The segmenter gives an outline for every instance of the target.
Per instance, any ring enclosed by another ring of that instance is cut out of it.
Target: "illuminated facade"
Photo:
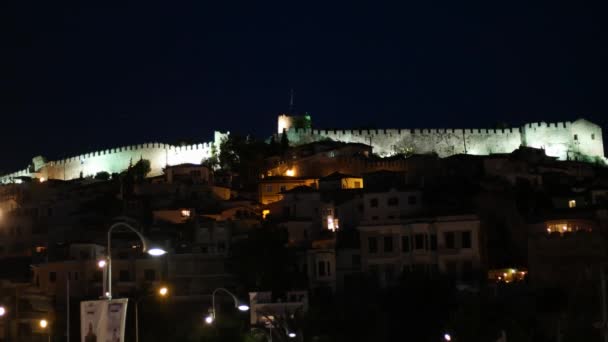
[[[142,159],[150,160],[151,171],[147,176],[152,177],[161,175],[165,167],[174,165],[187,164],[199,164],[211,157],[213,147],[219,152],[220,141],[230,134],[215,131],[213,142],[181,146],[177,146],[160,143],[149,143],[101,150],[55,161],[46,161],[41,157],[34,157],[31,165],[25,169],[9,174],[0,176],[0,183],[12,183],[18,181],[17,177],[29,177],[47,180],[51,179],[68,180],[83,177],[95,176],[98,172],[119,173],[127,169],[131,165]]]
[[[522,146],[544,149],[547,155],[555,157],[561,160],[605,161],[602,132],[601,127],[584,119],[568,122],[547,123],[545,122],[529,123],[519,127],[500,129],[400,129],[322,130],[309,128],[297,123],[300,117],[291,117],[282,114],[279,118],[279,132],[286,130],[291,145],[299,145],[327,139],[344,142],[370,144],[373,148],[374,153],[384,157],[401,153],[412,154],[436,153],[441,157],[459,154],[486,155],[497,153],[510,153]]]

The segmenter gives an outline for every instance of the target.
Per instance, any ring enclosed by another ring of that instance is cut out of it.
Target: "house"
[[[440,273],[450,275],[462,280],[469,280],[475,271],[479,270],[482,266],[480,232],[480,221],[476,215],[453,215],[451,216],[437,216],[419,217],[380,223],[372,221],[363,222],[359,227],[361,247],[361,266],[363,271],[373,274],[382,286],[387,286],[396,281],[401,274],[411,272],[429,275]]]
[[[318,185],[318,179],[314,178],[304,178],[284,176],[265,177],[258,183],[258,199],[260,203],[264,205],[281,200],[283,197],[282,192],[301,186],[308,186],[316,189]]]

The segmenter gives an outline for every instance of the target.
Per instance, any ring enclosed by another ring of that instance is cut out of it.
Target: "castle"
[[[33,177],[43,180],[52,179],[67,180],[85,177],[94,176],[99,172],[120,173],[141,159],[149,160],[151,170],[148,176],[162,175],[164,167],[186,163],[199,164],[211,157],[214,148],[218,152],[221,140],[228,136],[229,132],[223,133],[215,131],[214,136],[214,142],[181,146],[177,146],[160,143],[150,143],[107,149],[88,153],[56,161],[46,161],[42,156],[34,157],[32,163],[25,169],[9,174],[0,176],[0,183],[8,183],[19,182],[19,177]]]
[[[577,160],[593,162],[605,162],[603,140],[601,127],[584,119],[568,122],[549,123],[543,122],[529,123],[520,127],[499,129],[382,129],[328,130],[312,129],[311,116],[278,115],[278,133],[285,133],[291,145],[299,145],[329,139],[337,141],[360,143],[371,145],[375,154],[384,157],[402,153],[409,154],[421,154],[436,153],[440,158],[458,154],[487,155],[495,153],[509,153],[522,146],[544,149],[547,155],[556,157],[560,160]],[[21,177],[68,180],[77,178],[93,176],[99,172],[118,173],[124,171],[131,164],[141,159],[150,160],[151,168],[150,176],[162,175],[163,167],[187,163],[199,164],[211,157],[213,149],[219,151],[220,143],[229,133],[215,132],[213,142],[183,146],[177,146],[160,143],[151,143],[107,149],[88,153],[56,161],[46,161],[42,156],[35,157],[27,168],[0,177],[0,183],[13,183]]]
[[[601,127],[582,118],[572,122],[548,123],[544,122],[528,123],[520,127],[497,129],[385,129],[325,130],[313,129],[310,116],[279,115],[278,120],[278,133],[286,133],[290,144],[297,145],[328,139],[344,142],[368,144],[372,146],[374,152],[380,156],[385,157],[401,153],[410,154],[419,154],[436,153],[440,158],[458,154],[487,155],[495,153],[509,153],[522,146],[544,149],[546,154],[562,160],[577,160],[593,162],[605,162],[603,140]]]

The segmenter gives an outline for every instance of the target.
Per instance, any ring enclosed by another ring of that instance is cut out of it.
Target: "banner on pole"
[[[85,301],[81,302],[81,342],[124,342],[124,338],[126,318],[126,314],[128,299],[115,299],[111,300],[103,300]]]

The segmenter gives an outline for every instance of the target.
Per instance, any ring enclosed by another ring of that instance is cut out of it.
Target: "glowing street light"
[[[6,314],[6,310],[4,306],[0,306],[0,317],[4,316]]]
[[[99,260],[97,264],[99,268],[103,268],[102,269],[106,267],[107,263],[106,260],[102,259],[103,260]]]
[[[444,341],[452,341],[451,335],[447,333],[445,333],[443,337],[444,337]]]
[[[224,292],[231,296],[234,302],[235,307],[240,311],[247,311],[251,308],[247,304],[240,302],[236,296],[231,292],[224,288],[218,288],[213,291],[212,296],[212,308],[210,313],[205,319],[206,324],[211,324],[214,322],[216,315],[215,298],[216,292],[220,291]]]
[[[289,338],[294,338],[296,337],[296,333],[293,332],[289,332],[288,335]]]
[[[42,329],[46,329],[48,325],[48,321],[46,319],[42,319],[39,321],[39,325]]]
[[[106,291],[110,294],[106,298],[111,299],[112,295],[112,269],[111,246],[111,234],[113,230],[119,227],[124,227],[136,234],[142,242],[142,251],[147,253],[152,256],[161,256],[167,253],[164,249],[155,246],[151,247],[148,240],[144,237],[142,233],[129,224],[125,222],[117,222],[112,225],[108,230],[107,237],[107,247],[108,277],[107,281],[108,285],[108,291]]]
[[[155,293],[153,292],[135,299],[135,342],[139,342],[139,304],[142,299]],[[164,286],[163,286],[158,289],[158,294],[162,297],[166,297],[169,293],[168,287]]]

